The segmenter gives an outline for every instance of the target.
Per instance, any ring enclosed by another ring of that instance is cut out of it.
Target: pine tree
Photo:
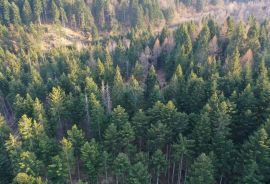
[[[125,109],[118,105],[116,108],[115,107],[111,115],[111,123],[112,123],[118,127],[118,128],[121,127],[127,123],[128,123],[128,119],[129,119],[128,115],[125,111]]]
[[[155,95],[155,91],[156,89],[159,90],[159,86],[157,78],[157,76],[154,66],[152,65],[149,70],[145,83],[146,87],[144,95],[145,97],[146,102],[148,102],[147,106],[152,106],[156,101],[157,100],[158,100]]]
[[[118,131],[116,125],[112,123],[108,127],[105,131],[104,137],[104,141],[105,149],[114,156],[117,154],[120,149],[119,146],[118,141],[119,143],[118,138]]]
[[[110,83],[108,84],[112,84],[114,82],[112,81],[114,74],[113,61],[108,49],[106,49],[105,56],[104,68],[105,68],[104,76],[105,82]],[[116,72],[115,75],[118,75],[119,70],[118,72],[117,69],[118,70],[116,67]]]
[[[172,145],[172,150],[173,164],[172,179],[172,183],[174,183],[175,173],[175,169],[176,163],[178,166],[177,183],[181,183],[183,176],[182,174],[183,166],[187,157],[190,157],[191,149],[193,146],[193,141],[186,138],[181,134],[179,134],[178,138],[177,143]],[[187,172],[187,168],[186,167],[185,172]]]
[[[117,157],[115,159],[113,163],[113,170],[116,177],[116,183],[120,182],[121,183],[126,183],[128,172],[129,174],[130,165],[130,161],[127,155],[123,153],[119,153]]]
[[[206,105],[200,114],[200,116],[196,122],[194,126],[194,128],[192,132],[192,138],[193,138],[195,142],[195,146],[194,147],[197,153],[198,152],[209,152],[211,148],[211,124],[209,114],[209,109],[210,109],[209,105]]]
[[[158,150],[155,151],[151,158],[151,168],[154,172],[155,176],[155,180],[157,184],[158,184],[160,179],[160,175],[165,172],[166,165],[167,165],[165,157],[162,152],[162,151],[158,149]]]
[[[97,85],[92,77],[86,77],[85,82],[85,88],[86,94],[91,95],[93,93],[95,96],[96,97],[99,99],[101,96],[99,89]]]
[[[24,2],[22,10],[22,17],[23,23],[28,24],[31,22],[32,18],[32,12],[31,7],[28,0],[24,0]]]
[[[164,148],[164,147],[170,138],[170,131],[167,126],[159,121],[154,125],[155,124],[151,124],[151,126],[148,130],[148,145],[150,150],[152,151],[157,149],[161,149]]]
[[[232,126],[232,134],[235,142],[241,143],[244,142],[253,131],[257,129],[260,124],[257,122],[255,112],[256,112],[256,108],[254,104],[256,104],[256,99],[251,85],[249,83],[241,94],[240,94],[236,103],[237,107],[236,108],[236,113],[234,116]]]
[[[81,156],[81,148],[85,142],[85,138],[83,133],[82,130],[78,129],[76,125],[73,125],[71,129],[67,131],[68,139],[72,144],[74,149],[74,155],[76,159],[76,160],[78,175],[80,175],[79,166],[80,168],[79,164],[79,160]]]
[[[0,3],[1,3],[0,8],[1,11],[0,16],[2,20],[2,22],[6,25],[8,25],[10,22],[10,4],[8,0],[1,0]]]
[[[61,119],[62,118],[66,108],[65,103],[66,96],[63,90],[59,87],[53,87],[53,88],[50,94],[49,95],[50,111],[52,118],[54,124],[50,125],[50,129],[52,134],[54,134],[56,129],[56,127],[60,126],[60,127],[63,131],[63,125]]]
[[[102,83],[100,82],[104,80],[105,70],[104,66],[100,59],[98,58],[97,62],[96,71],[96,77],[98,82],[100,83]]]
[[[207,61],[209,46],[208,47],[211,34],[210,36],[210,30],[208,26],[209,25],[205,25],[199,34],[199,35],[194,46],[195,60],[196,62],[201,63],[203,64],[207,62]],[[197,1],[201,1],[203,0],[199,0]]]
[[[123,104],[123,100],[124,86],[125,88],[121,74],[119,66],[118,68],[117,66],[116,70],[113,84],[112,93],[113,106],[116,107],[117,105],[121,105]]]
[[[192,71],[188,79],[187,80],[185,97],[181,97],[185,99],[184,106],[185,104],[185,108],[184,110],[189,113],[198,111],[202,108],[206,101],[206,88],[205,90],[206,85],[204,80],[202,79],[204,78],[199,77],[193,72]],[[194,91],[196,91],[196,93],[191,93]]]
[[[257,163],[253,160],[252,160],[250,164],[246,165],[245,164],[244,176],[243,179],[242,177],[243,183],[248,184],[255,184],[253,183],[259,184],[263,184],[262,180],[263,178],[261,174],[260,173]]]
[[[12,3],[11,4],[10,17],[11,23],[16,24],[20,24],[21,22],[20,12],[18,7],[14,2]]]
[[[89,177],[91,182],[93,183],[97,182],[98,177],[99,169],[101,165],[100,162],[101,160],[98,143],[95,142],[95,140],[91,140],[91,143],[87,142],[83,145],[81,149],[82,159],[86,168],[88,176]]]
[[[90,106],[90,110],[91,126],[90,128],[93,134],[93,137],[98,139],[101,140],[101,133],[103,129],[105,117],[105,113],[104,109],[100,103],[96,98],[96,96],[92,93],[91,93],[89,101]]]
[[[189,63],[189,57],[192,51],[192,41],[190,35],[188,31],[188,28],[186,24],[182,24],[179,29],[178,28],[175,34],[175,40],[177,44],[177,51],[175,57],[176,57],[175,60],[176,62],[174,67],[178,65],[179,64],[183,67],[185,71],[188,67]]]
[[[130,146],[131,142],[133,142],[135,138],[135,134],[133,128],[129,122],[124,124],[123,124],[121,128],[120,126],[119,133],[119,141],[120,145],[118,146],[121,146],[122,150],[125,151],[129,148],[129,144]]]
[[[52,158],[52,165],[51,163],[48,167],[48,177],[50,180],[51,181],[55,183],[63,183],[67,182],[69,173],[68,174],[68,169],[65,164],[64,162],[63,164],[63,159],[58,155],[53,157]]]
[[[63,138],[60,143],[61,143],[61,148],[62,148],[61,152],[61,156],[62,162],[65,166],[67,169],[69,178],[68,181],[70,182],[74,181],[72,179],[72,169],[74,165],[74,148],[71,141],[70,141],[65,138]]]
[[[38,23],[41,24],[41,16],[42,6],[42,2],[39,0],[32,0],[32,9],[34,17],[33,20]]]
[[[30,149],[34,148],[33,147],[33,135],[34,137],[33,123],[32,119],[27,117],[26,115],[23,115],[21,119],[19,121],[19,131],[22,137],[23,141],[27,142]]]
[[[139,144],[139,150],[141,150],[143,145],[144,145],[145,141],[147,138],[147,133],[149,126],[149,119],[146,115],[143,110],[140,109],[133,117],[132,120],[132,125],[134,128],[135,133],[135,137],[137,141]]]
[[[11,183],[13,176],[11,161],[6,148],[5,146],[5,142],[9,137],[9,135],[11,131],[9,127],[7,125],[5,121],[3,116],[0,115],[0,176],[1,180],[0,183],[3,184]]]
[[[58,23],[60,19],[58,18],[60,18],[60,14],[59,9],[56,3],[55,4],[55,0],[52,0],[51,3],[51,17],[54,23]]]
[[[149,180],[150,176],[148,172],[148,168],[146,167],[144,163],[140,162],[138,162],[131,166],[131,168],[129,174],[128,183],[131,184],[145,184],[149,183]]]
[[[242,67],[241,69],[240,56],[240,54],[238,48],[236,47],[232,56],[232,58],[230,62],[230,71],[233,77],[232,81],[233,80],[239,81],[240,79],[239,80],[240,76]]]
[[[254,92],[255,97],[257,100],[256,109],[257,107],[256,114],[258,123],[262,123],[266,121],[269,117],[270,105],[269,107],[270,99],[270,85],[268,75],[268,71],[265,65],[265,63],[264,59],[262,59],[259,65],[258,78],[257,78],[255,87]]]
[[[209,158],[206,154],[202,153],[193,163],[189,172],[187,183],[190,184],[213,184],[215,183],[214,176],[214,169],[211,158]]]
[[[138,110],[141,105],[143,98],[143,90],[139,83],[134,77],[133,74],[130,79],[129,83],[126,87],[124,94],[124,106],[128,113],[132,115]]]
[[[18,162],[19,168],[19,172],[25,173],[31,176],[39,176],[40,172],[41,174],[41,169],[42,163],[38,160],[37,159],[34,153],[27,151],[20,153],[19,164]]]
[[[10,134],[8,139],[5,141],[5,145],[6,149],[7,150],[10,157],[11,163],[13,167],[13,172],[16,173],[19,171],[19,164],[18,166],[20,154],[21,153],[22,143],[19,139],[19,138]]]
[[[37,184],[48,183],[45,181],[43,181],[41,177],[34,177],[25,173],[18,173],[14,179],[12,183],[19,184]]]
[[[270,177],[266,174],[269,170],[269,161],[270,163],[269,156],[269,138],[268,133],[264,127],[262,127],[251,136],[250,136],[248,141],[244,143],[241,153],[243,161],[243,167],[242,174],[243,172],[243,177],[242,179],[248,183],[249,183],[253,180],[258,180],[258,183],[266,183],[270,181]]]

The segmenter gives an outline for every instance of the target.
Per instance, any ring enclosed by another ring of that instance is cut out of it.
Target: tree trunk
[[[223,178],[223,176],[221,175],[219,184],[222,184]]]
[[[105,161],[105,178],[106,184],[108,184],[108,179],[107,166],[107,161]]]
[[[181,184],[182,176],[182,168],[183,158],[183,154],[181,154],[180,164],[179,171],[179,179],[178,180],[179,184]]]
[[[70,166],[68,156],[66,151],[65,154],[66,152],[66,157],[68,165],[68,169],[70,182],[72,184],[72,179]]]
[[[174,179],[175,169],[175,161],[173,164],[172,176],[171,183],[173,184],[174,183]]]
[[[77,171],[78,177],[80,180],[80,172],[79,159],[77,159]]]
[[[188,171],[186,166],[185,173],[184,184],[186,183],[187,175],[187,171]]]
[[[90,122],[90,117],[89,108],[88,97],[85,91],[85,107],[86,113],[87,123],[86,127],[87,125],[86,129],[86,133],[88,137],[90,133],[89,134]]]

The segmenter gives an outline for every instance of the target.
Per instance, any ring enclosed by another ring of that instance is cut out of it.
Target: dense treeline
[[[128,25],[140,27],[150,22],[154,23],[159,20],[162,20],[164,13],[168,16],[170,10],[166,10],[162,11],[157,1],[140,1],[136,0],[132,1],[112,1],[98,0],[90,1],[78,0],[74,1],[68,0],[24,0],[20,1],[14,0],[11,1],[7,0],[1,0],[0,2],[1,22],[4,25],[15,24],[46,23],[59,23],[64,26],[68,26],[75,29],[80,28],[89,31],[96,31],[96,28],[110,30],[117,27],[119,25],[127,26]]]
[[[133,29],[126,35],[99,42],[79,51],[72,47],[54,48],[45,53],[40,51],[31,40],[40,34],[38,26],[31,24],[25,27],[18,25],[1,26],[0,33],[1,48],[0,53],[0,88],[1,96],[0,141],[0,183],[34,184],[39,183],[118,183],[125,184],[172,183],[203,184],[226,183],[270,183],[270,123],[268,119],[270,110],[269,47],[269,25],[267,21],[260,23],[250,16],[249,22],[236,22],[229,17],[223,26],[219,26],[210,18],[199,24],[191,22],[183,24],[173,32],[165,27],[158,37],[142,29]],[[65,15],[67,22],[71,23],[74,16],[77,24],[81,19],[77,17],[75,7],[87,7],[84,5],[72,6],[85,1],[47,1],[58,10],[35,8],[38,1],[7,1],[1,2],[2,21],[14,21],[14,17],[25,25],[32,21],[61,21],[61,16]],[[91,11],[90,18],[93,14],[95,22],[99,22],[95,16],[99,17],[100,6]],[[39,9],[36,17],[26,12]],[[47,15],[51,14],[58,14],[57,20]],[[6,14],[5,3],[10,8]],[[72,10],[68,11],[70,2]]]
[[[188,7],[194,7],[197,11],[201,11],[207,4],[217,5],[225,0],[179,0],[166,2],[161,0],[152,0],[154,1],[146,0],[126,0],[118,1],[114,0],[110,1],[102,0],[45,0],[0,0],[0,23],[6,25],[15,24],[46,23],[57,23],[63,26],[68,26],[74,29],[81,29],[88,32],[92,32],[92,34],[97,34],[98,30],[108,31],[117,30],[127,27],[137,27],[141,28],[150,24],[159,24],[162,20],[169,21],[173,18],[177,8],[182,4]],[[160,4],[166,4],[161,6]]]

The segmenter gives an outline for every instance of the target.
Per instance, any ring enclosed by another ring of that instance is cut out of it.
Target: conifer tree
[[[148,103],[148,106],[152,106],[158,99],[158,98],[155,94],[157,89],[158,90],[159,90],[159,86],[157,78],[157,75],[154,67],[153,64],[150,68],[145,82],[146,88],[144,93],[145,99]]]
[[[151,158],[151,168],[153,171],[155,175],[155,180],[153,181],[158,184],[160,180],[160,175],[164,172],[165,172],[166,165],[167,165],[165,157],[162,152],[162,151],[158,149],[158,150],[155,151]]]
[[[52,0],[51,3],[51,13],[52,19],[54,23],[58,23],[60,20],[59,21],[60,15],[59,8],[58,7],[55,1],[56,0]]]
[[[177,183],[181,183],[183,177],[182,173],[183,169],[183,166],[188,156],[189,157],[190,157],[191,149],[193,146],[193,141],[186,138],[181,134],[179,134],[178,138],[177,143],[173,144],[172,147],[173,166],[172,177],[172,183],[174,183],[175,173],[175,169],[177,165],[178,167],[177,180],[176,179]],[[185,172],[187,172],[187,168],[186,167]]]
[[[83,145],[81,149],[82,159],[86,168],[88,176],[90,179],[90,181],[94,183],[97,182],[99,169],[101,165],[100,162],[100,154],[98,144],[94,141],[96,140],[91,140],[91,142],[87,142]]]
[[[104,116],[105,114],[104,109],[100,103],[96,98],[96,96],[92,93],[91,93],[89,101],[90,106],[90,110],[91,126],[90,128],[93,134],[93,137],[98,138],[100,141],[101,139],[101,133],[103,129],[105,117]]]
[[[9,155],[5,146],[5,142],[9,137],[9,135],[11,131],[9,127],[7,125],[5,121],[3,116],[0,115],[0,172],[1,184],[10,183],[13,177],[13,172],[11,162]]]
[[[116,70],[113,84],[112,93],[113,106],[116,107],[117,105],[121,105],[123,104],[123,100],[124,86],[125,88],[121,74],[119,66],[118,68],[117,66]]]
[[[206,154],[202,153],[194,162],[191,166],[191,168],[189,172],[187,183],[190,184],[211,184],[215,183],[214,176],[214,169],[211,158],[209,158]]]
[[[119,153],[117,157],[115,159],[113,163],[113,170],[115,174],[116,178],[116,183],[120,182],[121,183],[126,183],[128,172],[129,174],[130,165],[130,161],[127,155],[123,153]]]
[[[38,23],[41,24],[41,18],[42,4],[40,0],[32,0],[32,9],[34,17],[33,20]]]
[[[146,139],[147,133],[149,126],[149,119],[146,115],[143,110],[140,109],[133,117],[132,120],[132,125],[134,128],[136,140],[137,140],[139,144],[139,148],[141,151],[142,146],[143,146]]]
[[[0,16],[4,24],[7,25],[10,23],[10,4],[8,0],[1,0],[0,3],[1,3],[0,8],[1,11],[0,15],[2,16]]]
[[[149,177],[149,175],[147,166],[145,166],[145,163],[139,162],[138,162],[131,166],[131,168],[129,174],[128,183],[133,184],[140,184],[138,183],[145,184],[149,182],[150,175]]]
[[[31,7],[28,0],[24,0],[22,11],[22,17],[23,23],[28,24],[31,22],[32,18],[32,12]]]
[[[11,4],[10,17],[11,23],[16,24],[20,24],[21,22],[20,12],[18,7],[14,2],[12,3]]]

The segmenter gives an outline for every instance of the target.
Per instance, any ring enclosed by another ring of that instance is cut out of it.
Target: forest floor
[[[50,48],[55,48],[63,46],[69,46],[73,45],[74,46],[78,49],[80,49],[86,46],[86,43],[89,42],[89,37],[88,37],[79,31],[73,30],[69,28],[60,26],[58,25],[44,24],[43,23],[42,28],[44,31],[42,38],[42,44],[41,42],[42,47],[42,50],[45,51],[52,49]]]

